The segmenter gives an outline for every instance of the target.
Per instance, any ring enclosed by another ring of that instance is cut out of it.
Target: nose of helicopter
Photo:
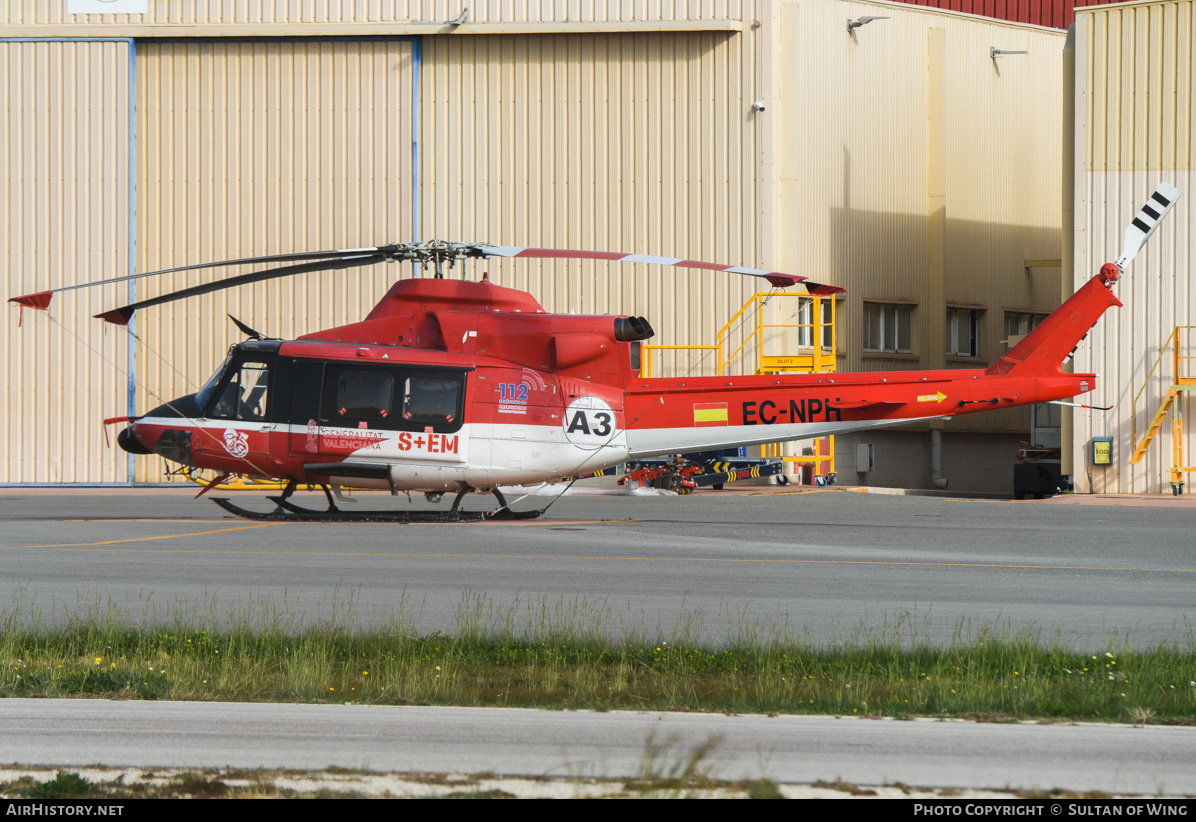
[[[131,419],[129,426],[119,432],[117,439],[118,445],[129,454],[144,455],[156,453],[186,464],[190,464],[190,429],[193,420],[200,416],[196,395],[190,394],[163,404],[140,417]]]
[[[143,444],[137,438],[134,429],[134,425],[130,425],[119,432],[117,436],[117,443],[121,449],[131,454],[142,455],[147,455],[154,452]]]

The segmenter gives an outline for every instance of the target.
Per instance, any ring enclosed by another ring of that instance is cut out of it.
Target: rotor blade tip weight
[[[791,275],[773,273],[765,275],[765,279],[771,284],[780,288],[785,288],[801,282],[804,278]]]
[[[43,310],[47,310],[53,295],[53,291],[45,291],[11,298],[8,300],[23,307],[28,307]]]
[[[841,287],[811,282],[804,283],[808,293],[818,296],[831,296],[837,294],[846,293],[846,289]]]
[[[133,314],[133,311],[126,308],[117,308],[94,316],[107,322],[123,326],[126,325]]]

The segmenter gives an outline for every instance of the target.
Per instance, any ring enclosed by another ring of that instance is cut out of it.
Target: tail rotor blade
[[[1124,269],[1137,255],[1147,240],[1154,232],[1162,220],[1173,207],[1180,194],[1180,190],[1168,183],[1162,181],[1125,231],[1122,253],[1115,263],[1119,269]]]

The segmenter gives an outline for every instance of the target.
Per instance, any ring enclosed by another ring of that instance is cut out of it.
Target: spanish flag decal
[[[727,403],[694,403],[694,427],[719,426],[728,426],[728,408]]]

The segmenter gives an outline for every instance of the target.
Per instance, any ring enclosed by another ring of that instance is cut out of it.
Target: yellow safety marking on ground
[[[52,544],[42,545],[20,546],[0,546],[0,550],[50,549],[61,548],[81,548],[132,542],[139,542],[156,540],[203,536],[229,532],[268,527],[286,523],[264,523],[260,524],[174,535],[163,535],[102,541],[87,543]]]
[[[514,554],[356,552],[211,549],[151,549],[135,550],[131,553],[233,555],[356,558],[405,558],[506,560],[611,561],[617,562],[636,561],[673,563],[682,562],[706,563],[854,565],[916,567],[938,567],[1119,572],[1196,573],[1196,569],[1177,569],[1130,567],[1072,566],[989,563],[816,559],[765,559],[718,557],[677,557]],[[88,544],[74,544],[58,546],[14,546],[0,549],[9,551],[31,549],[83,550],[88,547],[125,542],[136,542],[144,540],[130,539]],[[217,532],[176,536],[199,536]],[[98,549],[115,552],[128,549]],[[164,539],[172,537],[164,536],[143,539]],[[597,521],[590,524],[603,524]]]

